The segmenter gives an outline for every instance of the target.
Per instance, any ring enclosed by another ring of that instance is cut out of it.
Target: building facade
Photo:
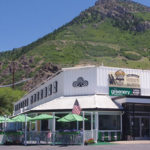
[[[60,117],[72,111],[73,106],[76,99],[79,101],[80,106],[85,113],[85,117],[90,121],[85,123],[85,130],[93,131],[96,140],[106,136],[110,138],[119,138],[127,139],[127,136],[131,134],[134,139],[150,139],[150,131],[149,133],[150,125],[150,71],[146,70],[142,70],[121,68],[104,67],[104,66],[97,67],[93,66],[83,67],[65,68],[60,71],[33,89],[21,99],[14,104],[14,116],[22,113],[26,113],[31,116],[37,115],[41,113],[45,113],[52,114],[54,111],[56,115]],[[40,121],[36,123],[34,130],[43,130],[47,128],[52,129],[52,123],[49,119],[49,121]],[[67,126],[70,127],[79,128],[83,125],[74,123]],[[62,124],[58,124],[56,120],[56,130],[62,129]],[[32,126],[30,125],[30,130],[32,130]]]

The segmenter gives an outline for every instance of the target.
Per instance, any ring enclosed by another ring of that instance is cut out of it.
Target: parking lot
[[[148,150],[150,147],[150,141],[146,140],[148,141],[119,141],[108,144],[103,142],[103,143],[100,144],[102,145],[96,145],[80,146],[56,146],[44,145],[40,145],[24,146],[10,146],[0,145],[0,150],[51,150],[49,149],[56,150],[61,150],[59,149],[66,150],[93,150],[91,149],[98,150]]]

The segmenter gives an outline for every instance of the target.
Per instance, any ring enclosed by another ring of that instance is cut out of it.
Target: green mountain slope
[[[96,2],[95,6],[91,7],[84,11],[78,16],[68,23],[51,33],[24,47],[7,52],[1,53],[0,58],[3,62],[0,62],[1,71],[0,84],[7,84],[11,83],[12,79],[12,66],[10,65],[12,61],[15,61],[17,66],[16,73],[16,80],[20,80],[23,78],[28,78],[34,76],[44,64],[49,62],[53,63],[62,67],[70,67],[78,65],[87,65],[92,64],[97,65],[101,65],[102,61],[105,66],[124,67],[135,68],[150,69],[150,41],[149,43],[150,35],[150,8],[137,3],[133,2],[129,0],[100,0]],[[25,60],[21,58],[25,56]]]

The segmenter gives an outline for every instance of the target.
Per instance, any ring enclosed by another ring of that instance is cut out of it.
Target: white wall
[[[96,92],[96,75],[97,77],[96,71],[96,67],[91,67],[87,68],[83,68],[67,70],[64,71],[64,95],[67,96],[76,95],[80,95],[95,94]],[[75,80],[76,82],[79,77],[82,77],[83,79],[88,81],[88,86],[84,87],[73,87],[73,85],[72,85]]]

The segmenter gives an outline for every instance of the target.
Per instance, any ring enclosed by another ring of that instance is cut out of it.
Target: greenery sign
[[[119,88],[113,87],[109,87],[109,95],[112,96],[117,96],[130,95],[140,95],[141,94],[141,90],[139,89],[125,88]]]

